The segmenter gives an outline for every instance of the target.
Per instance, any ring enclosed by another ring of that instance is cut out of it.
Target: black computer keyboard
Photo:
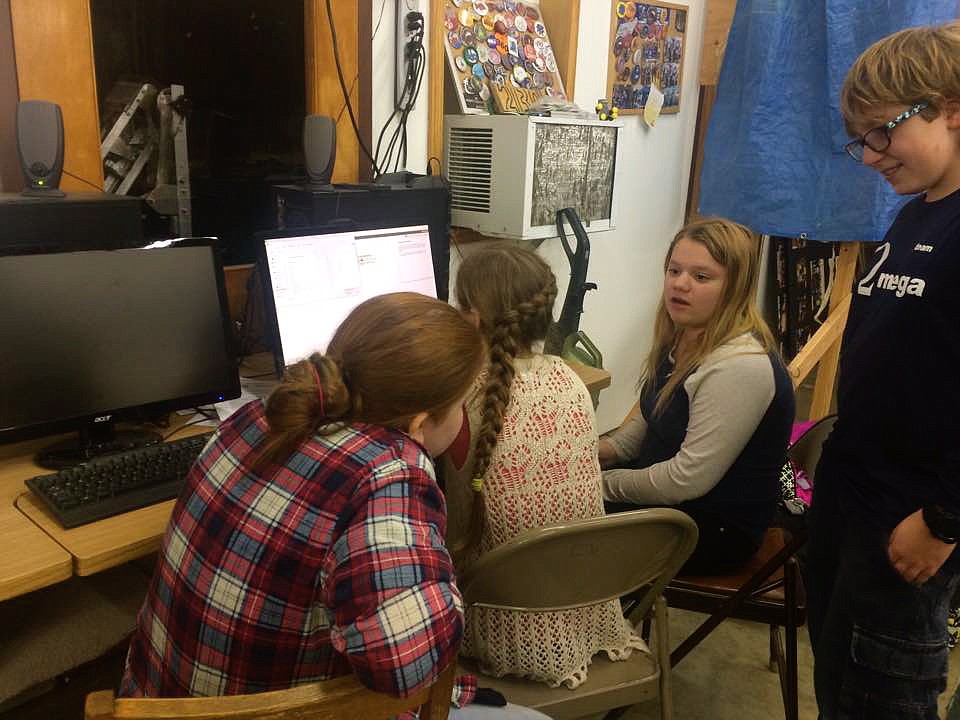
[[[43,502],[64,528],[71,528],[179,496],[188,470],[212,434],[206,433],[174,441],[151,445],[99,458],[59,472],[26,480],[26,484]]]

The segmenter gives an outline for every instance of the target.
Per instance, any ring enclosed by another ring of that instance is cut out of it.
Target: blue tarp
[[[822,240],[880,240],[906,198],[897,196],[879,174],[851,159],[841,148],[848,140],[839,109],[839,94],[846,72],[859,53],[879,38],[906,27],[944,22],[958,16],[957,0],[738,0],[706,139],[701,184],[700,212],[731,217],[762,233]]]

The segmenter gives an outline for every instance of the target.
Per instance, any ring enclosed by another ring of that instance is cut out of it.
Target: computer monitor
[[[338,326],[358,304],[374,296],[394,292],[409,291],[437,297],[437,288],[428,225],[349,229],[338,226],[262,234],[267,298],[275,337],[274,345],[279,368],[292,364],[317,351],[324,352]]]
[[[156,434],[114,432],[115,421],[156,419],[162,413],[240,396],[222,268],[212,240],[179,240],[164,247],[0,256],[0,412],[0,442],[64,430],[79,429],[80,437],[39,453],[37,461],[46,467],[63,468],[96,456],[159,440]]]

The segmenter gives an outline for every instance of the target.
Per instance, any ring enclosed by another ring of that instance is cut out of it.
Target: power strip
[[[413,42],[424,22],[421,6],[423,0],[395,0],[396,14],[395,13],[396,30],[395,103],[395,107],[399,106],[404,90],[407,78],[408,65],[411,55],[407,50],[416,46]],[[405,100],[409,102],[409,97]]]

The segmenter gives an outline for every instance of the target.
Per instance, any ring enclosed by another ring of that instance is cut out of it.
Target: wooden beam
[[[579,28],[580,0],[548,0],[539,6],[557,62],[567,97],[572,99],[574,95]]]
[[[359,97],[359,114],[358,121],[364,143],[372,151],[373,147],[372,108],[372,78],[373,56],[372,44],[373,22],[373,6],[368,2],[358,2],[358,74],[357,89]],[[361,182],[369,182],[373,180],[372,162],[361,150],[358,157],[359,167],[359,178]]]
[[[306,105],[308,114],[321,114],[340,119],[337,124],[336,161],[332,178],[334,183],[356,183],[359,179],[360,146],[348,112],[345,108],[343,92],[338,76],[326,0],[304,0],[305,59],[306,69]],[[338,52],[344,81],[350,91],[350,101],[355,114],[359,111],[359,87],[358,46],[359,2],[331,1],[334,16],[333,23],[336,31]]]
[[[103,174],[100,153],[100,131],[89,0],[11,0],[10,7],[20,100],[44,100],[58,104],[61,108],[64,126],[64,174],[61,184],[63,190],[88,191],[103,188]]]
[[[826,416],[830,412],[839,363],[842,335],[829,348],[824,354],[819,365],[810,408],[809,419],[816,420]],[[836,271],[831,294],[828,322],[845,304],[849,305],[859,252],[859,243],[843,243],[837,260]],[[845,324],[846,314],[844,311],[843,319]]]
[[[827,319],[816,332],[807,342],[789,365],[788,369],[795,387],[799,386],[809,374],[827,355],[835,346],[839,348],[839,342],[842,336],[850,304],[850,295],[848,294],[834,310],[830,312]],[[821,366],[819,373],[823,370]]]
[[[706,15],[700,67],[700,85],[717,85],[729,34],[736,7],[736,0],[707,0]]]
[[[444,0],[430,0],[429,15],[427,22],[427,31],[429,35],[429,49],[427,74],[428,110],[427,162],[430,163],[430,157],[439,158],[442,166],[443,158],[444,84],[446,58],[445,54],[444,11]],[[459,112],[459,109],[450,111]]]

